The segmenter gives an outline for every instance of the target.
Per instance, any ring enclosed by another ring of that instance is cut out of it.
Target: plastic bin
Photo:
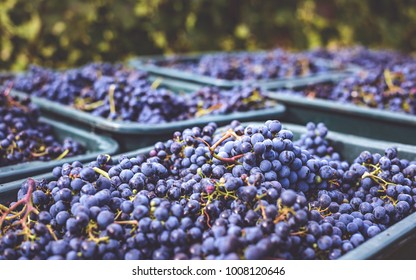
[[[165,56],[161,55],[147,56],[142,56],[131,59],[128,63],[128,65],[137,69],[146,71],[156,76],[172,78],[197,84],[216,86],[226,88],[230,88],[250,82],[250,84],[254,82],[260,86],[267,88],[289,86],[294,83],[304,85],[312,83],[324,82],[333,79],[339,79],[346,76],[361,70],[361,68],[355,65],[349,64],[345,65],[341,65],[337,62],[318,58],[313,61],[318,65],[328,67],[328,71],[302,76],[286,78],[255,80],[229,80],[216,78],[205,75],[198,74],[183,70],[167,67],[155,65],[155,64],[170,59],[174,59],[178,62],[184,62],[195,63],[200,59],[202,55],[213,54],[229,54],[231,55],[240,53],[242,52],[231,52],[227,53],[223,52],[210,52],[208,53],[175,55]],[[253,54],[262,52],[253,52]]]
[[[53,127],[55,136],[62,142],[65,137],[70,137],[76,141],[77,141],[85,146],[87,150],[85,154],[64,158],[60,160],[44,161],[32,161],[8,166],[0,167],[0,183],[8,182],[34,175],[43,173],[51,170],[56,166],[61,165],[65,162],[81,161],[87,161],[95,159],[98,154],[109,154],[111,155],[117,152],[119,147],[117,142],[110,138],[94,134],[66,124],[57,122],[47,118],[42,117],[39,121],[49,124]]]
[[[401,259],[416,258],[416,250],[409,250],[409,248],[415,249],[415,245],[416,233],[416,213],[414,213],[397,223],[343,256],[339,259]],[[338,152],[343,156],[343,158],[350,162],[358,156],[361,151],[367,150],[374,153],[384,153],[384,149],[392,146],[396,146],[400,157],[410,160],[416,160],[416,147],[413,146],[371,139],[338,133],[330,131],[327,138],[335,147]],[[16,196],[21,184],[25,180],[18,181],[5,184],[0,184],[0,204],[9,203],[16,199]],[[290,130],[294,133],[295,139],[307,130],[302,126],[290,124],[284,124],[283,127]],[[153,147],[148,147],[126,153],[122,153],[113,157],[116,161],[119,156],[124,155],[130,157],[140,154],[147,154]],[[33,178],[38,179],[52,180],[51,173],[47,173]]]
[[[305,124],[309,121],[318,122],[324,122],[330,130],[372,138],[408,144],[412,145],[416,145],[416,116],[379,109],[362,107],[352,104],[347,104],[321,99],[313,99],[293,94],[279,93],[277,88],[275,91],[269,91],[268,96],[285,105],[287,112],[282,120],[293,123]]]
[[[233,120],[248,121],[263,120],[279,118],[285,113],[285,107],[278,103],[274,107],[244,112],[238,112],[220,115],[207,115],[202,117],[181,121],[158,124],[145,124],[134,122],[118,121],[114,121],[92,115],[92,114],[78,110],[70,106],[68,106],[42,98],[31,96],[32,103],[38,105],[43,112],[51,117],[60,119],[66,121],[77,123],[87,129],[110,137],[117,140],[120,145],[120,151],[127,151],[150,145],[157,141],[162,141],[168,139],[173,132],[195,126],[202,126],[210,122],[215,122],[219,124],[226,124]],[[186,92],[200,88],[200,86],[193,85],[189,85],[176,81],[163,80],[161,85],[178,92]],[[11,91],[13,95],[26,96],[27,94],[15,91]]]

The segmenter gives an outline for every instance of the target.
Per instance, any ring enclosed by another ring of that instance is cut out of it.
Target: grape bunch
[[[387,148],[384,156],[363,151],[351,164],[322,152],[320,156],[312,154],[326,144],[327,129],[321,124],[308,124],[308,132],[300,138],[301,146],[294,142],[294,135],[290,130],[284,129],[279,121],[271,120],[262,124],[244,126],[234,120],[227,129],[218,129],[214,122],[202,128],[195,127],[175,132],[169,141],[156,143],[148,154],[130,157],[121,156],[117,161],[107,155],[99,155],[95,161],[85,164],[78,162],[67,163],[53,169],[54,181],[28,179],[20,188],[16,202],[0,206],[0,259],[277,259],[336,259],[415,211],[416,183],[416,162],[400,159],[395,148]],[[317,146],[304,144],[319,137],[324,141]],[[318,135],[310,133],[316,130]]]
[[[301,53],[293,53],[280,49],[275,49],[269,51],[252,53],[246,52],[210,54],[203,55],[195,61],[184,60],[175,57],[160,61],[154,61],[150,60],[146,63],[162,66],[220,79],[231,80],[259,80],[285,78],[304,76],[329,71],[329,68],[316,62],[314,58],[310,58],[306,55]]]
[[[70,138],[65,138],[62,143],[57,140],[53,129],[50,125],[40,122],[39,119],[40,113],[38,108],[31,103],[29,98],[20,99],[9,96],[10,88],[3,91],[0,95],[0,167],[36,160],[46,161],[53,160],[84,153],[86,149],[81,144]]]
[[[294,142],[294,144],[299,146],[302,149],[307,150],[311,154],[319,158],[323,158],[338,161],[341,159],[340,155],[336,152],[334,148],[329,142],[326,138],[327,134],[328,134],[328,130],[324,123],[319,123],[317,124],[310,122],[306,126],[307,132],[301,135],[300,139]]]
[[[14,77],[14,88],[32,95],[61,103],[106,119],[150,124],[154,124],[185,120],[211,114],[226,114],[234,112],[243,112],[256,109],[268,108],[274,105],[258,87],[248,85],[243,87],[236,87],[231,90],[221,90],[215,87],[208,87],[186,94],[177,94],[163,87],[158,87],[160,80],[150,82],[146,73],[140,71],[128,69],[120,65],[114,65],[106,63],[91,63],[79,68],[60,72],[54,71],[37,66],[32,66],[27,73]]]

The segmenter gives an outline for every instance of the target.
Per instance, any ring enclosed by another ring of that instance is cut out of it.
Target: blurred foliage
[[[258,49],[267,49],[279,46],[291,49],[304,49],[324,46],[361,44],[366,46],[378,48],[390,48],[413,52],[416,48],[416,6],[414,0],[368,0],[302,0],[298,1],[282,0],[131,0],[118,1],[112,0],[63,0],[57,1],[35,0],[0,0],[0,70],[15,70],[24,69],[28,64],[33,63],[51,67],[67,67],[79,65],[92,61],[122,61],[134,55],[193,52],[213,50]]]

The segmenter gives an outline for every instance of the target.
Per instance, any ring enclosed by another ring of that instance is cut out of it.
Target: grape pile
[[[388,148],[383,155],[363,151],[352,164],[340,160],[326,139],[327,131],[323,124],[307,124],[308,132],[295,144],[293,132],[283,128],[279,121],[274,120],[258,125],[243,126],[235,120],[227,130],[219,130],[214,122],[202,128],[195,127],[176,132],[166,143],[158,142],[148,154],[131,157],[122,156],[116,161],[107,155],[100,155],[90,164],[68,163],[56,168],[52,172],[56,179],[50,181],[27,179],[18,192],[18,201],[6,206],[0,205],[0,259],[276,259],[336,259],[416,210],[416,163],[398,157],[396,149]]]
[[[75,107],[80,110],[89,112],[93,115],[113,120],[127,121],[150,124],[154,124],[185,120],[209,114],[240,112],[256,109],[271,107],[272,103],[259,88],[253,86],[237,87],[228,91],[207,87],[188,94],[177,94],[165,88],[158,88],[159,81],[150,82],[146,73],[135,70],[127,69],[120,65],[115,65],[104,63],[92,63],[82,67],[61,72],[54,71],[33,65],[27,73],[14,77],[14,88],[32,95]]]
[[[132,71],[118,65],[92,63],[80,68],[58,72],[33,65],[26,74],[16,77],[14,84],[15,89],[67,105],[71,105],[78,109],[89,112],[94,115],[113,120],[134,121],[142,123],[156,123],[183,119],[182,113],[187,111],[185,100],[180,96],[162,89],[153,89],[147,78],[147,74],[139,71]]]
[[[9,96],[10,89],[7,89],[0,94],[0,167],[36,160],[47,161],[66,157],[84,153],[85,149],[81,144],[69,138],[64,139],[63,143],[59,143],[54,134],[53,128],[49,125],[39,121],[40,110],[31,103],[29,99],[18,100],[18,98]]]
[[[390,50],[375,50],[366,48],[362,46],[354,46],[356,47],[344,48],[337,48],[331,49],[319,48],[311,51],[307,53],[310,57],[315,58],[321,58],[331,60],[336,63],[340,65],[344,65],[348,63],[357,65],[364,69],[368,70],[382,68],[388,65],[396,64],[405,62],[412,59],[411,57],[399,52]]]
[[[249,53],[245,52],[237,53],[206,54],[201,56],[197,61],[189,61],[176,58],[170,58],[160,61],[155,61],[149,60],[147,63],[165,67],[173,68],[206,76],[228,80],[262,80],[305,76],[317,73],[329,71],[331,69],[313,61],[317,60],[301,53],[291,53],[282,49],[276,49],[266,52]]]
[[[192,93],[189,100],[189,114],[192,116],[199,117],[205,115],[229,114],[235,112],[246,112],[251,110],[255,110],[272,107],[275,104],[266,96],[261,88],[251,85],[246,85],[244,86],[237,86],[231,89],[220,89],[216,87],[210,87],[206,86]]]
[[[331,84],[327,83],[316,84],[299,89],[278,89],[277,92],[282,93],[299,95],[314,99],[319,98],[344,103],[351,103],[359,106],[382,109],[389,111],[416,115],[416,61],[413,57],[397,52],[385,50],[373,50],[361,47],[354,47],[352,48],[343,48],[331,50],[327,49],[318,49],[305,53],[312,58],[316,57],[331,60],[336,64],[343,65],[350,63],[360,66],[362,70],[336,82]]]
[[[391,65],[378,71],[375,70],[361,73],[347,78],[337,84],[332,93],[332,99],[368,107],[388,110],[393,112],[397,112],[416,115],[416,61],[410,61],[404,63]]]
[[[381,109],[394,112],[416,115],[416,61],[409,60],[409,61],[379,68],[375,68],[357,73],[346,78],[334,84],[318,84],[306,87],[302,89],[287,89],[277,90],[278,93],[292,94],[304,96],[311,98],[319,98],[348,104],[349,103],[365,107]]]

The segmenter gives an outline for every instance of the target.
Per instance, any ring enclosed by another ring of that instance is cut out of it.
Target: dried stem
[[[30,213],[39,214],[39,211],[33,206],[32,195],[36,187],[36,182],[31,178],[27,179],[28,189],[26,195],[21,199],[9,207],[1,206],[2,211],[5,211],[0,218],[0,233],[5,220],[11,220],[20,217],[19,223],[20,223],[24,232],[28,234],[30,233],[28,226],[30,222],[30,216],[29,218]],[[18,207],[23,205],[22,210],[18,212],[14,212]],[[11,217],[10,214],[14,214]]]

